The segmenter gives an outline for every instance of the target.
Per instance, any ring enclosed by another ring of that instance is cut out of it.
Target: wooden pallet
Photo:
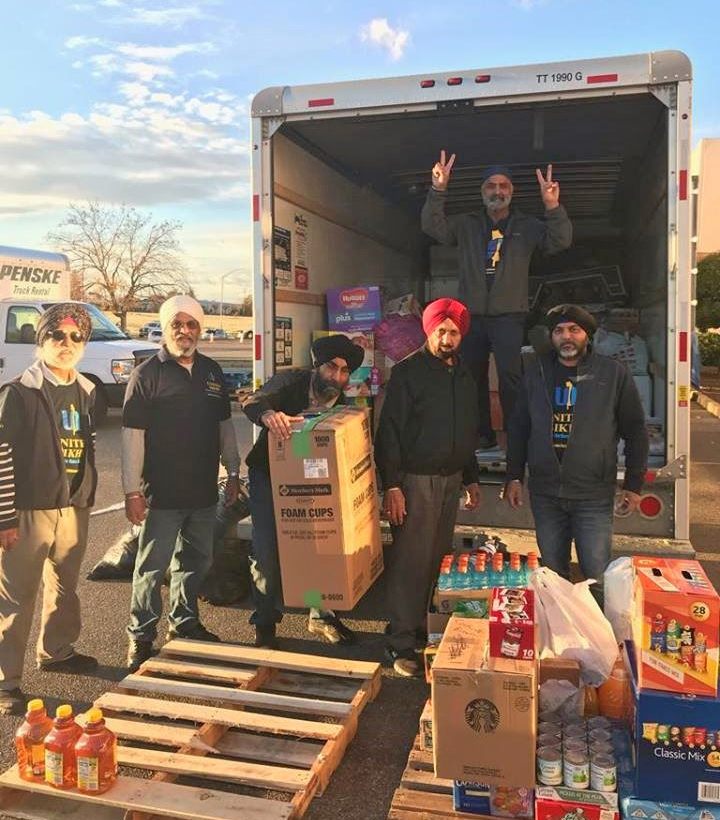
[[[359,715],[380,689],[380,664],[261,649],[236,645],[173,639],[162,648],[160,655],[144,663],[138,673],[124,678],[115,690],[104,694],[94,702],[103,710],[108,727],[119,737],[118,762],[123,767],[154,772],[149,780],[122,774],[111,790],[100,796],[86,796],[20,780],[16,766],[0,776],[0,808],[21,801],[24,792],[43,792],[58,797],[127,809],[126,819],[177,818],[200,820],[271,820],[302,817],[314,796],[323,792],[357,729]],[[179,777],[223,782],[231,791],[173,782]],[[267,791],[290,793],[290,800],[270,799]]]
[[[395,791],[388,816],[388,820],[478,820],[482,820],[483,815],[453,811],[453,780],[435,778],[432,753],[420,749],[420,740],[418,736],[410,753],[407,765],[402,777],[399,788]],[[494,817],[486,820],[496,820]]]

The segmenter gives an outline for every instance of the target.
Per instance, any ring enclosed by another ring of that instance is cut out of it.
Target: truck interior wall
[[[302,215],[307,224],[308,244],[308,290],[295,288],[294,279],[290,285],[276,290],[276,316],[289,317],[293,323],[293,366],[309,365],[309,345],[312,331],[327,328],[324,294],[328,288],[361,284],[380,284],[390,298],[415,289],[413,281],[421,274],[416,237],[418,233],[406,214],[371,191],[357,184],[279,132],[274,138],[274,225],[293,232],[296,214]],[[297,251],[293,235],[292,265]]]

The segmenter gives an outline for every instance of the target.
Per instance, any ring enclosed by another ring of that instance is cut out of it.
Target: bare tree
[[[69,257],[73,270],[82,278],[85,294],[100,301],[120,319],[121,328],[125,329],[127,313],[141,300],[164,296],[170,292],[187,292],[189,288],[185,269],[180,259],[180,246],[176,235],[182,226],[179,222],[169,220],[154,222],[151,214],[141,212],[127,205],[113,206],[91,201],[84,204],[71,203],[66,217],[56,230],[48,235],[48,240]]]

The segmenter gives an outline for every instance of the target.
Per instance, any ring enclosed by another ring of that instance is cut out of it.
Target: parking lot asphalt
[[[84,626],[78,649],[98,656],[101,666],[92,677],[37,672],[32,649],[26,654],[23,687],[29,697],[43,697],[50,710],[67,701],[81,711],[123,676],[127,643],[125,633],[131,588],[128,581],[90,582],[84,576],[116,538],[128,529],[122,510],[114,509],[122,500],[119,469],[120,459],[120,413],[113,410],[97,437],[99,484],[95,513],[91,520],[90,537],[79,588]],[[314,800],[306,816],[310,820],[381,820],[386,817],[393,792],[397,788],[417,727],[417,721],[429,687],[422,681],[397,678],[385,668],[379,697],[361,715],[358,731],[324,795]],[[692,541],[714,583],[720,588],[720,513],[717,502],[717,488],[720,484],[720,420],[693,405],[692,420]],[[338,649],[308,634],[305,615],[297,611],[286,614],[278,630],[283,646],[286,650],[374,661],[381,661],[385,623],[384,586],[382,577],[346,620],[361,638],[357,647]],[[228,642],[249,643],[254,635],[247,621],[251,611],[248,602],[241,606],[214,607],[201,603],[201,612],[204,623]],[[0,771],[14,763],[13,736],[20,719],[0,717]],[[251,427],[236,407],[233,415],[242,454],[247,452],[251,442]],[[67,805],[48,809],[48,820],[66,816]],[[78,820],[96,820],[87,810],[71,815]],[[38,620],[36,612],[30,647],[37,638]],[[19,817],[9,809],[1,818]]]

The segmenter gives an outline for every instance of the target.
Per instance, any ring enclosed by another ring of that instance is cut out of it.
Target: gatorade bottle
[[[45,739],[45,781],[54,787],[61,789],[70,789],[76,787],[76,773],[75,744],[83,731],[75,721],[71,705],[60,705],[56,711],[56,717],[52,728]]]
[[[477,552],[474,557],[474,578],[475,588],[480,589],[485,589],[490,587],[489,574],[487,570],[487,558],[486,554],[482,552]]]
[[[117,774],[116,751],[116,739],[114,734],[106,728],[101,709],[93,708],[86,715],[87,720],[85,728],[75,745],[75,751],[77,762],[77,787],[79,792],[90,794],[100,794],[108,790],[115,781]]]
[[[504,567],[504,555],[497,551],[492,558],[492,566],[490,574],[490,583],[492,587],[503,587],[507,586],[506,577],[506,573]]]
[[[521,555],[516,552],[510,553],[510,559],[509,566],[506,573],[507,577],[507,586],[515,588],[519,588],[524,586],[524,574],[522,570]]]
[[[446,556],[442,559],[438,581],[438,588],[441,590],[446,590],[450,588],[451,584],[452,556]]]
[[[524,585],[527,585],[533,572],[539,568],[540,564],[537,552],[532,551],[527,554],[527,557],[524,574]]]
[[[44,741],[46,736],[51,730],[53,725],[52,721],[47,715],[43,700],[35,699],[28,702],[25,719],[16,732],[15,738],[19,776],[26,781],[35,782],[44,782],[45,772],[45,762]]]
[[[466,552],[458,557],[457,579],[458,589],[469,589],[472,585],[472,579],[470,569],[470,557]]]

